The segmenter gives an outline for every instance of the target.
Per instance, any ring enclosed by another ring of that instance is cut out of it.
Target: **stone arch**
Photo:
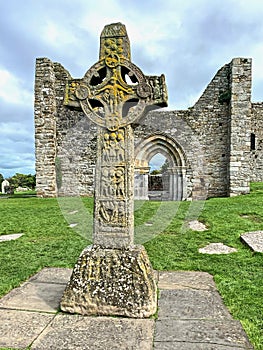
[[[136,145],[135,150],[135,199],[149,199],[148,192],[148,177],[150,168],[149,163],[153,156],[160,152],[168,161],[169,165],[166,175],[168,178],[168,190],[162,199],[165,200],[185,200],[187,197],[187,170],[188,166],[186,156],[180,144],[167,135],[158,133],[159,134],[153,134],[144,139]]]

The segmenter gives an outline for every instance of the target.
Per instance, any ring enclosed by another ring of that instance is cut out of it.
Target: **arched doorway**
[[[163,134],[154,134],[141,141],[135,148],[135,180],[134,193],[135,199],[151,199],[149,195],[149,174],[150,168],[149,164],[151,160],[155,155],[160,154],[166,159],[167,164],[167,168],[164,175],[165,179],[165,189],[160,197],[160,200],[183,200],[187,198],[187,189],[186,172],[187,166],[186,158],[181,146],[173,139]]]

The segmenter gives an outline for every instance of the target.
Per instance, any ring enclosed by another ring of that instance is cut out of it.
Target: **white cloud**
[[[48,45],[51,45],[56,47],[56,48],[60,47],[64,47],[73,43],[74,43],[74,46],[78,40],[76,36],[74,35],[73,31],[66,27],[64,23],[55,23],[54,21],[48,20],[42,28],[42,34],[43,40],[47,42]]]
[[[23,87],[24,82],[22,81],[7,70],[3,69],[0,69],[0,84],[2,88],[0,90],[0,98],[4,99],[4,101],[14,104],[31,105],[31,107],[33,102],[33,98],[32,93],[31,93]]]
[[[115,1],[104,0],[100,0],[100,1],[92,5],[86,3],[86,12],[81,13],[77,26],[80,28],[84,29],[95,37],[99,38],[99,36],[104,26],[111,23],[122,22],[124,15],[124,13],[120,5]]]

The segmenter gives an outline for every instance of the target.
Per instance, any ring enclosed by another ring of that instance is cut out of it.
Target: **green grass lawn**
[[[234,317],[240,320],[256,350],[263,349],[262,321],[263,285],[263,253],[254,253],[240,241],[240,234],[249,231],[263,230],[263,182],[251,185],[251,194],[230,198],[220,198],[210,199],[205,202],[135,202],[135,209],[136,241],[145,245],[154,269],[163,270],[186,270],[205,271],[213,275],[219,291],[226,305]],[[24,235],[18,240],[0,243],[0,297],[17,286],[44,267],[73,267],[81,251],[90,242],[83,236],[91,237],[91,223],[93,202],[93,198],[68,198],[62,202],[56,199],[22,198],[18,196],[7,198],[0,198],[0,234],[23,233]],[[198,253],[198,249],[208,244],[221,242],[238,250],[238,252],[227,255],[210,255]],[[199,220],[207,225],[208,231],[199,232],[190,230],[184,225],[187,219],[196,219],[199,215]],[[68,223],[80,222],[78,226],[71,228]],[[84,212],[89,214],[87,219]]]

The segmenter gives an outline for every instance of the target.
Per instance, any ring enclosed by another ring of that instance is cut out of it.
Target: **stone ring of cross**
[[[125,126],[135,121],[143,112],[153,94],[151,85],[148,83],[147,79],[140,69],[130,61],[122,57],[113,54],[105,57],[93,65],[87,72],[82,82],[75,91],[75,94],[80,103],[83,110],[93,122],[112,131],[116,130],[121,127]]]

